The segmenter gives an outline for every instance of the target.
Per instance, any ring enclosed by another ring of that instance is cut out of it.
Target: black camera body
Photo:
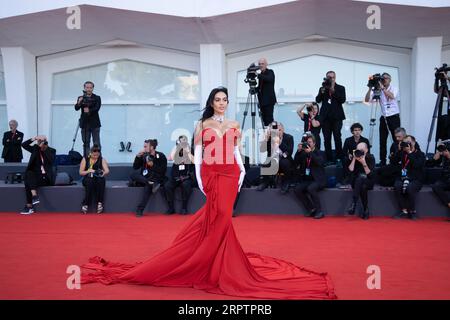
[[[380,72],[369,77],[368,83],[367,86],[371,88],[374,88],[375,90],[380,89],[380,82],[384,82],[382,81],[384,80]]]
[[[255,65],[253,62],[247,69],[247,72],[246,77],[244,80],[244,82],[249,84],[250,87],[256,87],[257,83],[256,78],[257,78],[257,74],[256,71],[261,69],[260,68],[260,67]]]
[[[305,141],[304,141],[301,143],[302,149],[306,149],[309,148],[309,144]]]
[[[450,150],[450,140],[444,140],[446,141],[442,141],[440,145],[437,146],[437,150],[440,152],[444,152],[446,150]]]
[[[144,153],[143,158],[145,162],[147,162],[154,161],[155,159],[155,158],[152,154],[148,153]]]
[[[92,175],[93,177],[97,177],[98,178],[102,177],[103,173],[103,170],[99,169],[96,169],[94,173]]]
[[[411,147],[411,144],[408,142],[404,142],[403,140],[400,144],[401,149],[402,148]]]
[[[364,151],[357,149],[354,151],[354,156],[357,158],[363,157],[365,153],[364,152]]]
[[[310,105],[309,104],[306,108],[307,112],[312,112],[313,111],[313,107]]]
[[[326,77],[327,78],[323,78],[322,87],[326,89],[330,89],[332,86],[332,80],[330,78]]]
[[[444,80],[445,78],[444,74],[442,73],[447,73],[450,69],[446,63],[444,63],[441,67],[437,68],[435,68],[436,72],[435,73],[435,77],[440,80]]]
[[[402,194],[406,194],[407,188],[410,183],[410,181],[408,177],[406,176],[407,177],[402,177]]]

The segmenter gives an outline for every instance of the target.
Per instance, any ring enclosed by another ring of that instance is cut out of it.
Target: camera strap
[[[41,172],[44,176],[46,173],[44,166],[44,158],[41,150],[40,149],[39,153],[41,161]]]

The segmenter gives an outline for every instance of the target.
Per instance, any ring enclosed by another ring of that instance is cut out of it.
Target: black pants
[[[415,204],[417,193],[421,190],[422,186],[421,182],[417,180],[410,181],[405,194],[402,193],[403,181],[400,179],[396,179],[394,186],[395,190],[400,209],[406,209],[411,211],[415,211]]]
[[[290,183],[292,180],[294,172],[294,168],[293,161],[289,158],[285,158],[281,156],[280,156],[278,164],[279,165],[278,170],[279,173],[283,173],[282,182],[282,184]],[[272,180],[273,182],[274,176],[272,175],[262,175],[262,182],[268,183]]]
[[[82,205],[89,205],[94,197],[95,194],[97,202],[98,203],[99,202],[103,203],[104,201],[105,186],[106,184],[105,178],[99,177],[95,177],[85,176],[82,181],[83,185],[85,188],[85,196]]]
[[[332,146],[331,139],[333,134],[334,139],[336,155],[336,159],[342,159],[343,155],[342,154],[342,146],[341,131],[343,124],[342,120],[337,120],[327,119],[321,122],[322,130],[324,137],[324,144],[327,161],[333,161]]]
[[[81,129],[81,133],[83,144],[83,149],[85,158],[89,153],[90,151],[90,143],[91,137],[92,135],[93,144],[97,144],[101,149],[100,140],[100,127],[96,128],[92,128],[86,127]]]
[[[352,185],[353,193],[352,197],[355,204],[358,200],[360,197],[364,210],[368,207],[368,190],[372,190],[374,185],[374,181],[373,180],[366,177],[361,176],[357,176],[359,177],[354,178],[351,185]]]
[[[270,104],[272,105],[261,105],[260,107],[262,120],[264,124],[264,126],[267,126],[271,124],[274,120],[273,116],[274,110],[274,104]]]
[[[378,182],[381,186],[388,187],[393,187],[397,178],[400,167],[398,164],[390,164],[381,167],[377,170]]]
[[[295,193],[298,198],[309,212],[314,208],[318,212],[322,211],[320,200],[318,194],[321,189],[325,188],[315,181],[302,181],[296,186]]]
[[[187,209],[187,203],[192,193],[192,187],[193,183],[191,179],[189,178],[182,181],[176,181],[175,179],[171,178],[165,183],[164,188],[165,196],[167,201],[170,208],[174,208],[174,196],[175,190],[177,187],[181,187],[182,203],[183,209]]]
[[[31,190],[36,190],[41,186],[48,186],[52,185],[47,175],[43,175],[41,172],[27,171],[25,173],[24,183],[25,187],[27,205],[32,203],[32,195]]]
[[[450,191],[450,181],[437,180],[432,186],[433,191],[444,205],[447,207],[450,202],[450,198],[447,192],[448,191]]]
[[[401,126],[399,113],[395,115],[384,118],[382,115],[379,120],[379,130],[380,152],[380,162],[386,163],[387,151],[387,140],[390,131],[392,138],[392,140],[395,141],[395,130]]]
[[[153,180],[148,179],[141,174],[140,171],[136,171],[132,173],[130,177],[132,181],[133,181],[140,185],[144,186],[144,191],[140,202],[138,205],[137,209],[140,210],[144,210],[148,202],[150,197],[152,194],[153,185],[148,182]],[[158,183],[159,182],[153,181],[154,183]]]

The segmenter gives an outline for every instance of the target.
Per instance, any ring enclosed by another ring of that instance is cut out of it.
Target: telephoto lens
[[[408,186],[410,182],[409,179],[405,179],[403,180],[402,189],[402,193],[405,194],[406,194],[406,191]]]
[[[447,145],[442,144],[440,145],[438,145],[437,149],[439,152],[443,152],[447,149],[446,146]]]
[[[360,158],[360,157],[364,156],[364,151],[357,149],[356,149],[354,154],[356,158]]]

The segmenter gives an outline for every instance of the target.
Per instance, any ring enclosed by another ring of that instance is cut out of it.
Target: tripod
[[[252,158],[251,163],[255,165],[256,159],[256,150],[257,146],[256,129],[256,110],[258,110],[258,114],[261,121],[262,126],[264,129],[264,124],[262,120],[261,113],[257,96],[257,87],[250,85],[250,87],[245,108],[243,115],[244,115],[241,128],[243,133],[244,129],[245,123],[249,107],[251,111],[252,123]]]
[[[377,91],[374,91],[374,95],[372,99],[371,108],[370,122],[369,137],[369,148],[372,148],[373,144],[373,140],[374,130],[376,125],[377,109],[379,107],[381,111],[382,109],[380,101],[380,95],[375,92]],[[386,127],[388,138],[391,137],[391,133],[385,116],[381,115],[384,120]],[[381,149],[381,144],[380,147]]]
[[[449,101],[449,95],[447,81],[444,79],[440,79],[440,85],[438,89],[438,94],[435,106],[431,123],[427,141],[427,146],[425,155],[426,154],[428,154],[429,147],[432,137],[434,130],[435,123],[436,119],[437,119],[442,116],[442,111],[443,99],[445,95]],[[437,132],[436,131],[435,140],[435,149],[436,151],[436,146],[438,139],[439,141],[439,136]],[[446,124],[448,127],[448,117],[447,120],[447,124]],[[448,113],[446,117],[450,116]]]

